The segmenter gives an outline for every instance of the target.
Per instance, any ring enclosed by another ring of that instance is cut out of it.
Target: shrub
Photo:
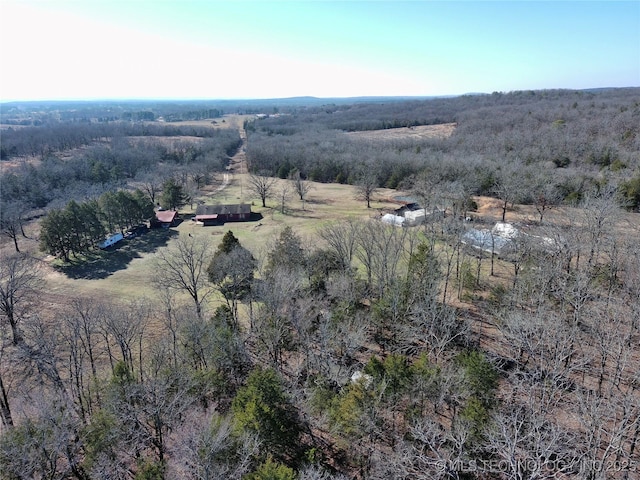
[[[299,448],[298,442],[301,430],[296,411],[286,396],[279,377],[274,370],[257,368],[249,375],[246,386],[240,388],[232,403],[235,424],[237,429],[256,433],[269,452],[280,458],[297,456]]]
[[[623,206],[629,210],[640,211],[640,174],[627,181],[620,184],[619,191]]]
[[[269,457],[266,462],[261,465],[255,472],[249,474],[244,477],[247,480],[295,480],[296,476],[293,470],[285,465],[273,461],[271,457]]]

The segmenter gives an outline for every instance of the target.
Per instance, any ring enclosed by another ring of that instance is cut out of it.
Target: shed
[[[168,228],[172,226],[175,226],[177,217],[177,211],[173,210],[157,210],[155,216],[155,220],[152,226],[160,226],[163,228]]]
[[[412,211],[405,211],[404,216],[405,220],[408,225],[413,226],[421,224],[425,222],[426,216],[424,209]]]
[[[405,213],[407,212],[411,212],[421,210],[422,208],[419,204],[415,202],[410,202],[412,203],[403,203],[403,205],[395,210],[394,213],[399,216],[406,216]]]
[[[384,224],[385,223],[397,226],[403,226],[405,222],[405,218],[404,217],[391,214],[386,214],[382,216],[381,220]]]
[[[406,220],[406,225],[410,226],[414,226],[444,218],[444,210],[435,209],[431,211],[427,211],[421,208],[422,209],[407,211],[404,213],[404,217]]]

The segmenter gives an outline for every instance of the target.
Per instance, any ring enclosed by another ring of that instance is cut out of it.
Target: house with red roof
[[[157,210],[151,226],[156,228],[160,227],[165,228],[169,228],[176,225],[176,223],[178,216],[178,212],[174,210]]]

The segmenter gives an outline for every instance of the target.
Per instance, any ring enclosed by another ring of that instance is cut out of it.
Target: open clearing
[[[351,217],[360,219],[377,218],[382,214],[399,206],[390,199],[401,192],[389,189],[379,189],[370,208],[366,208],[365,202],[357,198],[356,189],[347,185],[314,183],[303,208],[299,199],[292,197],[287,201],[284,215],[274,199],[267,202],[267,208],[261,207],[258,199],[248,195],[247,174],[227,174],[230,179],[226,188],[206,196],[206,203],[252,203],[252,211],[262,215],[261,220],[249,222],[232,222],[219,226],[202,227],[189,219],[195,213],[188,208],[181,209],[182,223],[176,227],[169,230],[160,229],[151,231],[145,236],[124,241],[112,252],[103,255],[103,260],[108,263],[111,257],[116,264],[97,275],[91,265],[60,269],[53,267],[54,259],[39,252],[36,239],[38,227],[31,225],[27,232],[30,239],[20,239],[21,249],[43,258],[47,276],[46,293],[41,297],[52,311],[68,305],[71,298],[85,297],[125,303],[143,298],[156,298],[152,283],[155,252],[160,249],[171,248],[180,235],[208,236],[215,248],[229,229],[259,259],[264,258],[271,242],[286,225],[290,226],[302,238],[305,245],[312,247],[317,245],[317,231],[329,222]],[[476,197],[479,208],[474,214],[479,220],[490,222],[499,220],[501,213],[498,200],[487,197]],[[535,210],[529,206],[517,206],[507,214],[507,221],[529,223],[537,216]],[[577,214],[572,208],[554,209],[546,215],[550,223]],[[630,213],[623,218],[622,227],[634,227],[630,222],[637,221],[636,215]],[[14,246],[4,237],[2,248],[5,254],[10,252]],[[509,275],[510,269],[508,265],[500,269],[505,275]],[[67,269],[72,275],[64,274]],[[153,248],[147,246],[150,241]]]
[[[429,125],[387,129],[366,131],[352,132],[347,133],[347,135],[360,139],[375,141],[402,140],[418,140],[432,138],[447,138],[455,131],[456,123],[446,123],[448,124]]]
[[[208,236],[216,247],[225,232],[232,230],[242,243],[260,258],[270,242],[285,225],[289,225],[306,241],[311,243],[317,229],[327,222],[351,216],[361,218],[375,217],[387,210],[399,206],[389,200],[395,191],[381,188],[368,210],[365,202],[356,198],[356,190],[352,186],[332,184],[314,184],[303,209],[300,200],[293,197],[287,201],[284,215],[274,200],[267,201],[267,208],[262,208],[259,199],[250,197],[245,174],[226,174],[230,181],[224,189],[209,193],[202,199],[209,203],[253,203],[252,211],[262,215],[262,219],[255,222],[234,222],[219,226],[202,227],[189,219],[195,213],[188,206],[179,210],[183,220],[181,224],[169,230],[156,229],[141,237],[123,241],[114,251],[101,255],[106,262],[112,257],[115,264],[112,269],[99,267],[105,271],[91,272],[91,265],[59,268],[59,261],[38,251],[38,225],[30,225],[27,230],[28,239],[19,239],[21,249],[42,258],[47,274],[47,283],[44,296],[50,308],[67,305],[70,298],[86,296],[91,298],[126,302],[145,297],[153,298],[155,294],[151,280],[153,276],[153,259],[157,250],[139,247],[144,242],[152,241],[158,249],[171,248],[179,235]],[[12,252],[13,244],[5,237],[1,239],[3,254]],[[222,175],[220,175],[218,185],[222,183]],[[66,270],[71,274],[61,273]]]

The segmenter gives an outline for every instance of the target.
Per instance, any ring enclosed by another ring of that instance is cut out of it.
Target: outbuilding
[[[152,222],[152,226],[155,227],[169,228],[176,225],[177,217],[177,211],[173,210],[157,210],[154,221]]]
[[[250,204],[236,204],[226,205],[222,204],[216,205],[198,205],[194,219],[197,222],[205,226],[218,225],[231,221],[245,221],[250,220],[252,214]]]
[[[403,226],[405,223],[405,219],[404,217],[388,213],[382,216],[381,218],[381,222],[396,226]]]

